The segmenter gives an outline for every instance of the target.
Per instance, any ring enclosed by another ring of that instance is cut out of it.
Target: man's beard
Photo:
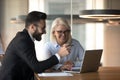
[[[38,41],[39,41],[43,38],[41,38],[41,33],[37,32],[39,31],[37,29],[33,34],[33,38],[34,38]]]

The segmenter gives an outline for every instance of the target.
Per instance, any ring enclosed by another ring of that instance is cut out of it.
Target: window
[[[41,42],[37,42],[37,44],[36,45],[40,47],[39,45],[44,43],[48,41],[49,41],[50,32],[51,26],[52,21],[57,17],[62,17],[67,18],[70,24],[72,29],[72,33],[71,33],[73,38],[77,39],[83,46],[86,49],[94,49],[103,48],[103,25],[101,22],[100,24],[94,23],[90,23],[86,24],[80,23],[79,12],[80,10],[93,8],[97,7],[97,8],[102,6],[98,6],[95,4],[99,4],[95,2],[97,1],[91,0],[38,0],[32,1],[34,0],[29,0],[29,11],[38,10],[38,11],[42,11],[48,14],[47,27],[47,34],[44,35],[42,40]]]

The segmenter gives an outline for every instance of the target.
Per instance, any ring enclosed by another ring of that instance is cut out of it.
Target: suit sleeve
[[[34,42],[31,42],[33,41],[29,39],[29,41],[26,37],[25,39],[23,38],[19,38],[19,39],[15,41],[15,43],[14,43],[15,47],[17,53],[16,54],[30,67],[34,72],[39,73],[40,73],[49,68],[53,66],[59,62],[56,56],[54,55],[49,58],[49,59],[39,62],[36,57],[35,47],[34,46]],[[16,46],[15,44],[18,44]]]

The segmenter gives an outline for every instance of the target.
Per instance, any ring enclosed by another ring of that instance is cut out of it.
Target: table
[[[120,67],[100,67],[98,71],[99,72],[93,72],[85,73],[77,74],[73,74],[73,76],[58,77],[39,77],[39,80],[120,80]]]

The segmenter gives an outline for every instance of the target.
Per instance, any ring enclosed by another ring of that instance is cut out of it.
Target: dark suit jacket
[[[5,56],[2,62],[2,67],[0,69],[0,80],[33,80],[34,78],[34,72],[36,73],[40,73],[56,64],[59,62],[56,56],[55,55],[48,59],[44,61],[40,62],[37,61],[35,49],[34,43],[30,37],[26,29],[25,28],[22,32],[18,32],[14,39],[11,41],[6,51]]]

